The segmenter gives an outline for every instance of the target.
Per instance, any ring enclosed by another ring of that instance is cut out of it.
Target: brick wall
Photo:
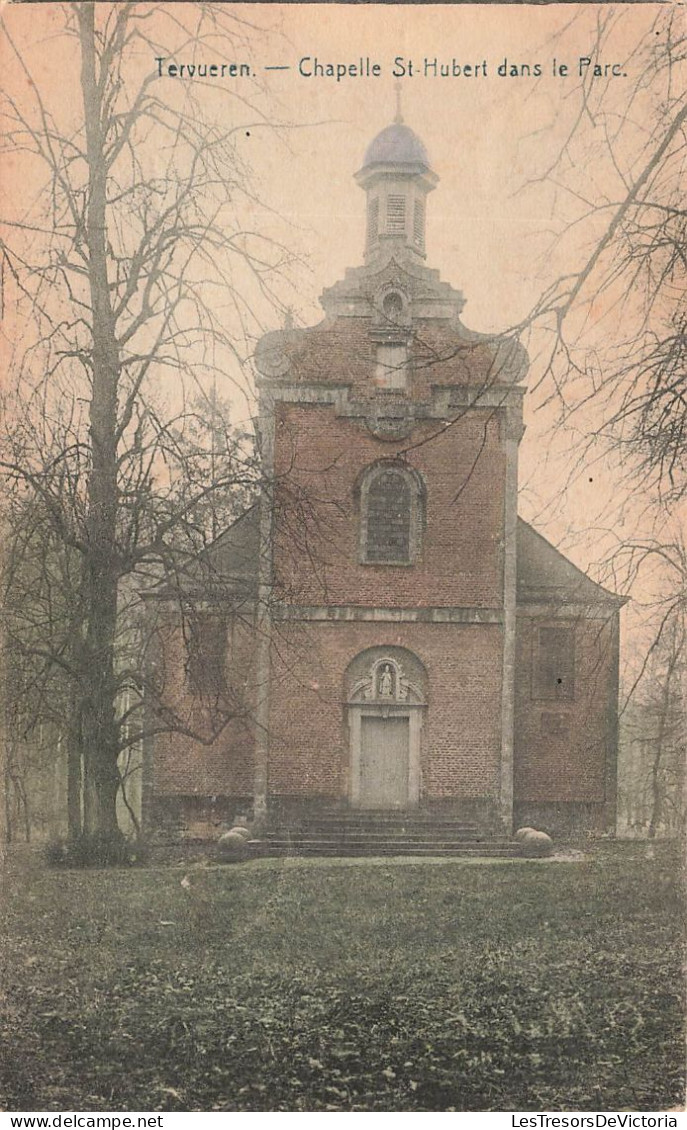
[[[610,731],[614,686],[614,637],[612,620],[573,618],[563,620],[518,616],[517,639],[515,736],[515,805],[554,801],[603,804],[606,799],[607,758],[613,755],[613,737]],[[536,635],[539,624],[567,623],[574,632],[574,695],[568,700],[553,701],[538,694],[534,675]]]
[[[355,604],[396,607],[424,605],[499,607],[502,603],[502,559],[504,460],[497,419],[487,411],[475,410],[427,444],[422,442],[435,434],[441,423],[426,421],[415,428],[410,439],[390,443],[374,439],[363,423],[336,416],[329,407],[282,403],[277,405],[275,463],[278,480],[275,558],[278,584],[288,601],[303,604]],[[356,486],[363,469],[381,459],[392,459],[408,448],[407,461],[427,483],[425,525],[420,555],[414,566],[359,564],[360,529]]]
[[[371,378],[376,366],[376,345],[370,335],[371,322],[368,318],[346,317],[329,317],[318,325],[296,336],[294,343],[286,348],[291,357],[290,380],[305,384],[318,384],[346,381],[356,399],[373,399],[377,389]],[[493,345],[487,341],[467,340],[458,328],[442,321],[414,319],[415,338],[411,348],[412,380],[413,395],[419,399],[429,399],[433,387],[444,385],[470,385],[482,387],[505,375],[495,362]]]
[[[287,605],[381,608],[502,608],[505,460],[500,412],[477,406],[442,431],[442,420],[418,421],[409,437],[388,442],[374,437],[361,417],[337,416],[332,406],[277,401],[275,413],[275,472],[277,480],[274,537],[276,596]],[[269,742],[269,796],[345,802],[349,794],[349,751],[345,684],[347,667],[364,649],[381,646],[404,648],[416,655],[427,673],[427,705],[421,743],[421,801],[439,803],[497,798],[501,743],[503,630],[499,624],[360,621],[352,619],[275,621],[271,647]],[[607,790],[614,674],[612,631],[600,619],[576,621],[575,694],[564,701],[538,697],[531,680],[537,619],[518,616],[515,723],[515,810],[555,804],[603,806]],[[226,683],[236,714],[217,737],[206,744],[182,733],[157,739],[152,786],[157,798],[251,797],[254,783],[256,636],[244,619],[228,626]],[[411,565],[372,564],[361,562],[360,491],[363,471],[383,459],[404,462],[423,485],[420,548]],[[365,327],[350,319],[338,330],[327,323],[312,331],[289,379],[315,382],[346,381],[360,401],[371,401],[374,351]],[[211,720],[189,684],[184,636],[178,625],[170,630],[164,649],[169,699],[191,730],[208,730]],[[489,350],[482,344],[438,364],[418,365],[412,379],[410,398],[429,400],[433,384],[481,382],[488,370]],[[431,325],[421,346],[431,352]],[[209,819],[199,808],[198,822]]]
[[[152,792],[159,795],[211,796],[216,795],[251,795],[253,790],[254,712],[254,661],[255,639],[250,623],[243,618],[229,619],[227,629],[227,652],[225,668],[226,694],[216,703],[204,703],[194,694],[187,670],[187,644],[181,624],[171,625],[165,634],[165,702],[176,712],[186,733],[176,732],[161,734],[156,738],[153,768]],[[210,741],[213,730],[221,724],[222,712],[232,716],[215,739]],[[194,740],[193,734],[201,735],[205,740]]]
[[[496,786],[500,748],[501,628],[497,625],[414,624],[384,625],[358,622],[280,625],[273,657],[270,734],[270,794],[347,798],[349,751],[345,715],[345,671],[352,659],[366,648],[380,645],[408,648],[422,661],[428,677],[428,706],[422,737],[422,799],[493,796]]]
[[[345,699],[345,670],[358,653],[378,645],[406,648],[420,659],[428,675],[428,704],[422,734],[422,800],[492,796],[496,790],[500,748],[501,632],[500,625],[322,622],[274,625],[270,728],[270,795],[347,799],[349,754]],[[575,684],[573,700],[557,702],[537,699],[533,686],[535,632],[541,619],[518,617],[515,734],[515,809],[532,811],[545,804],[603,805],[610,738],[608,704],[613,684],[612,626],[599,620],[573,620],[575,639]],[[153,787],[158,796],[250,796],[252,792],[254,727],[249,688],[245,716],[233,720],[209,746],[181,734],[163,735],[157,740]],[[168,692],[191,728],[201,728],[209,719],[188,689],[184,674],[184,641],[180,629],[167,634]],[[251,680],[254,639],[245,625],[234,625],[234,641],[229,640],[228,679],[236,687]]]

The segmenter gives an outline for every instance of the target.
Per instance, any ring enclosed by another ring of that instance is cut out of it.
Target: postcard
[[[3,867],[2,1109],[50,1114],[45,1126],[163,1126],[170,1115],[239,1112],[483,1112],[513,1127],[677,1127],[684,1101],[683,911],[685,620],[685,150],[687,122],[684,9],[674,4],[228,4],[74,2],[5,5],[1,31],[2,477]]]

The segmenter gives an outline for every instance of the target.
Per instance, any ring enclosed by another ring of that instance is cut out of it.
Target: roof
[[[235,520],[229,527],[187,564],[176,579],[165,578],[143,594],[148,598],[164,599],[184,597],[198,597],[222,600],[230,593],[233,599],[240,601],[253,599],[257,592],[258,565],[260,541],[258,505],[253,505]]]
[[[560,605],[576,604],[621,606],[627,599],[611,592],[592,580],[523,519],[518,517],[517,532],[517,605],[540,603]],[[243,589],[257,574],[259,547],[259,509],[254,505],[212,544],[204,554],[215,582],[232,588]]]
[[[575,604],[610,604],[618,606],[625,603],[627,599],[609,591],[586,575],[522,518],[518,518],[517,529],[517,604],[540,603]]]
[[[257,568],[259,553],[259,506],[255,504],[246,511],[205,550],[202,556],[206,560],[208,568],[219,581],[242,582],[253,579],[257,574]]]
[[[427,151],[423,142],[409,127],[400,122],[395,122],[379,133],[368,146],[363,163],[363,169],[379,164],[390,165],[409,165],[415,168],[419,166],[427,170],[431,167]]]

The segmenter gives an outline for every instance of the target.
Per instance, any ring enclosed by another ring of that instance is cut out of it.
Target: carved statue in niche
[[[393,676],[391,666],[387,662],[380,671],[379,678],[378,689],[379,697],[385,698],[389,698],[393,696]]]
[[[412,705],[423,705],[424,701],[422,689],[409,681],[398,661],[382,658],[375,660],[367,670],[366,675],[358,680],[351,689],[348,699],[349,703],[363,702],[374,704],[410,703]]]

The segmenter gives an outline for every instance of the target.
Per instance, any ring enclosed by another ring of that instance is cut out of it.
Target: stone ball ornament
[[[521,843],[526,838],[528,834],[535,831],[534,827],[525,826],[520,828],[516,831],[514,835],[514,839],[517,843]]]
[[[217,842],[217,855],[220,861],[225,862],[239,862],[246,859],[249,853],[248,842],[248,838],[244,833],[247,829],[239,828],[234,828],[222,834]]]
[[[544,858],[550,856],[553,852],[553,842],[550,836],[544,832],[530,829],[520,842],[520,854],[525,858]]]
[[[289,372],[291,365],[290,358],[286,350],[286,344],[283,331],[274,331],[265,335],[257,344],[254,356],[255,367],[262,376],[273,379],[283,377]]]
[[[516,384],[522,381],[527,374],[529,367],[529,357],[525,348],[516,338],[510,337],[495,338],[492,371],[492,378],[497,382],[508,384]]]

